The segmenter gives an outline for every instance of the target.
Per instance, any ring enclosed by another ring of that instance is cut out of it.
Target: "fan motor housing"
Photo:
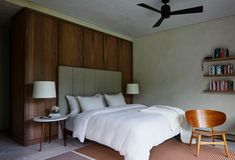
[[[162,0],[162,3],[166,3],[165,4],[170,2],[168,1],[170,0]]]
[[[170,14],[171,10],[169,5],[164,5],[161,7],[161,11],[162,17],[167,18],[171,17],[170,16]]]

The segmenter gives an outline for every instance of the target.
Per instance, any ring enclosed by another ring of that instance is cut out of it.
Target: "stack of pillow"
[[[122,93],[118,93],[118,94],[109,95],[107,94],[101,95],[103,94],[97,94],[93,96],[86,97],[78,96],[73,96],[67,95],[66,98],[70,107],[70,114],[78,114],[78,113],[90,110],[102,108],[112,106],[117,106],[126,105],[126,103]]]

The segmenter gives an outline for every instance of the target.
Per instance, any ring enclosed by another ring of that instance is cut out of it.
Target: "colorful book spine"
[[[216,48],[214,49],[213,58],[222,58],[229,57],[229,49],[227,48]]]
[[[208,74],[211,75],[221,75],[232,74],[233,72],[233,65],[231,64],[227,65],[212,65],[208,67]]]
[[[217,80],[215,81],[210,81],[209,84],[209,90],[212,91],[222,92],[229,91],[233,91],[234,89],[234,82],[229,80],[230,81],[220,80],[221,81]]]

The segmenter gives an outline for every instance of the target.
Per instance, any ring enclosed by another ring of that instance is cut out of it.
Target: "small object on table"
[[[40,146],[39,151],[41,151],[42,147],[42,143],[44,136],[45,128],[45,124],[48,123],[49,123],[49,144],[51,140],[50,138],[51,123],[55,122],[59,123],[60,126],[63,134],[64,146],[66,146],[65,137],[64,131],[65,125],[65,120],[69,117],[65,115],[61,115],[61,116],[55,118],[48,116],[40,116],[33,118],[34,121],[40,123],[41,123],[41,131]]]
[[[61,116],[60,112],[59,111],[59,107],[57,106],[53,106],[51,109],[51,111],[49,115],[47,116],[50,116],[52,118],[57,118]]]

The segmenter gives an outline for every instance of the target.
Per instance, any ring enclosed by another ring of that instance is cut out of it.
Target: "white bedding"
[[[74,121],[78,114],[69,114],[68,117],[68,119],[66,119],[65,124],[65,128],[70,131],[73,131],[74,125]]]
[[[74,124],[73,137],[77,138],[82,142],[84,142],[85,138],[92,140],[110,147],[116,150],[125,157],[125,160],[148,160],[152,147],[160,144],[166,140],[173,137],[179,133],[180,129],[180,124],[176,123],[172,121],[172,116],[174,116],[176,121],[179,118],[180,114],[175,114],[176,112],[168,108],[169,112],[174,112],[174,114],[168,114],[171,116],[171,120],[167,119],[167,114],[156,113],[151,113],[141,112],[142,110],[147,108],[146,106],[137,104],[128,105],[116,107],[110,107],[88,111],[80,114],[74,119]],[[175,128],[174,125],[178,125]]]

